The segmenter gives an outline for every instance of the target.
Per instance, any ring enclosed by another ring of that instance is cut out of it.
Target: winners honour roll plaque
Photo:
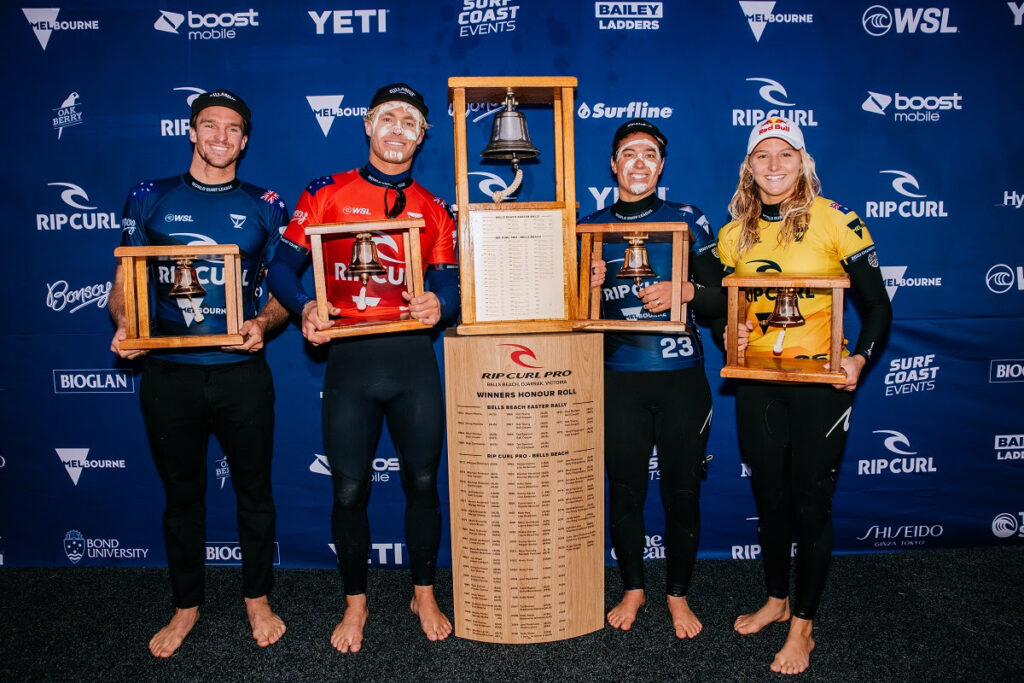
[[[445,341],[445,360],[447,371],[448,441],[456,636],[495,643],[531,643],[563,640],[603,628],[603,351],[601,334],[558,334],[498,336],[460,336],[449,333]]]

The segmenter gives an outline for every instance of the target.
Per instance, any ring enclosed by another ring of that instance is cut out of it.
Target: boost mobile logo
[[[958,27],[949,25],[949,8],[897,8],[892,11],[882,5],[873,5],[866,10],[862,16],[862,24],[865,31],[871,36],[878,37],[886,35],[894,26],[898,34],[919,32],[928,34],[941,33],[958,33]]]
[[[935,122],[941,119],[939,111],[962,110],[962,96],[955,92],[951,95],[939,96],[909,96],[896,92],[893,97],[886,94],[868,91],[868,97],[862,104],[862,109],[870,113],[884,116],[888,107],[895,99],[895,110],[893,116],[895,122]]]

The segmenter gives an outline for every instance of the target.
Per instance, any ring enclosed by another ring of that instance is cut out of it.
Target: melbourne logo
[[[79,393],[134,393],[134,376],[131,371],[115,369],[53,369],[54,394]]]
[[[660,20],[664,18],[664,11],[663,2],[600,2],[595,2],[595,16],[598,20],[598,27],[602,30],[660,30]]]
[[[647,119],[670,118],[673,113],[673,107],[651,105],[647,102],[633,101],[625,105],[610,105],[603,102],[597,102],[592,107],[585,102],[581,102],[577,110],[577,114],[580,119],[596,118],[621,119],[643,118]]]
[[[516,28],[516,21],[520,5],[512,3],[512,0],[462,0],[462,7],[457,16],[460,37],[475,36],[485,34],[513,32]]]
[[[897,290],[900,286],[907,287],[942,287],[942,277],[905,277],[908,266],[881,266],[880,269],[885,287],[891,302],[893,300]]]
[[[99,308],[106,308],[112,284],[110,281],[73,289],[66,280],[59,280],[52,283],[47,283],[46,306],[56,312],[66,311],[72,314],[84,307],[94,303]]]
[[[537,358],[533,350],[526,346],[517,344],[499,344],[499,346],[507,346],[516,349],[509,354],[511,360],[516,364],[529,369],[539,369],[543,366],[532,365],[522,359],[527,358],[533,361],[537,361]]]
[[[78,530],[68,530],[63,539],[63,545],[67,558],[75,566],[84,558],[103,560],[107,559],[118,560],[141,560],[147,557],[149,548],[132,548],[122,547],[119,539],[113,538],[87,538]]]
[[[42,48],[45,51],[53,32],[89,30],[96,30],[100,29],[98,20],[64,20],[58,21],[59,8],[22,8],[23,13]]]
[[[158,31],[178,35],[182,35],[182,25],[186,27],[188,40],[215,40],[234,39],[239,35],[236,29],[259,27],[259,13],[251,8],[246,11],[231,13],[202,13],[190,11],[185,14],[162,10],[152,26]]]
[[[995,435],[994,440],[994,447],[996,454],[996,461],[1011,460],[1019,461],[1024,460],[1024,434],[1006,434],[1002,435]]]
[[[64,129],[82,124],[83,122],[83,113],[80,109],[80,95],[73,91],[67,96],[59,106],[53,109],[52,124],[53,129],[57,131],[59,140],[61,137]]]
[[[894,102],[893,117],[894,122],[938,122],[941,117],[939,112],[958,111],[962,110],[962,96],[956,92],[950,95],[908,95],[895,92],[892,96],[868,90],[868,97],[862,104],[862,109],[870,113],[886,116],[886,109]]]
[[[190,127],[190,116],[181,118],[165,119],[160,119],[160,133],[161,137],[173,136],[174,137],[179,137],[188,135]],[[200,95],[207,92],[200,88],[188,86],[174,87],[172,91],[186,93],[184,104],[190,115],[192,102]]]
[[[1024,359],[998,359],[990,361],[990,375],[989,379],[990,383],[1005,383],[1024,382]]]
[[[307,101],[325,137],[327,136],[335,120],[341,117],[363,117],[368,111],[366,107],[340,107],[345,95],[322,95],[318,96],[306,96]]]
[[[390,10],[386,9],[345,9],[343,10],[327,10],[323,11],[309,10],[308,14],[314,23],[316,35],[323,35],[328,32],[335,34],[350,34],[387,33],[387,16]]]
[[[896,8],[890,11],[886,6],[874,5],[865,10],[862,16],[862,24],[865,31],[871,36],[878,37],[885,35],[894,29],[897,34],[912,33],[923,33],[927,34],[944,33],[958,33],[958,28],[949,24],[949,8]]]
[[[913,356],[890,359],[888,370],[884,376],[885,395],[890,396],[929,391],[936,389],[937,375],[941,367],[935,364],[935,354]]]
[[[740,6],[756,41],[759,42],[766,27],[769,23],[790,24],[806,24],[813,23],[813,14],[800,14],[792,13],[788,14],[778,13],[773,13],[776,4],[775,0],[767,1],[740,0]]]
[[[66,470],[74,485],[77,486],[83,469],[126,469],[125,460],[97,459],[88,459],[89,448],[56,448],[55,451]]]
[[[37,231],[59,231],[66,225],[75,230],[98,230],[117,229],[121,227],[116,215],[113,211],[105,212],[96,211],[97,206],[92,206],[87,192],[81,187],[75,184],[67,182],[51,182],[46,185],[52,187],[63,188],[59,196],[66,206],[80,210],[67,213],[36,213],[36,225]]]
[[[992,532],[997,538],[1009,538],[1015,536],[1020,538],[1024,538],[1024,512],[1019,512],[1016,516],[1009,513],[1000,513],[994,518],[991,526]]]
[[[785,87],[778,81],[764,77],[750,77],[745,80],[758,85],[758,94],[769,106],[764,108],[732,109],[732,125],[747,128],[758,124],[770,117],[778,116],[786,118],[802,127],[813,127],[819,125],[814,117],[814,110],[797,108],[795,104],[786,100],[791,99]]]
[[[987,271],[985,278],[986,285],[990,291],[996,294],[1001,294],[1009,291],[1014,288],[1015,284],[1018,290],[1024,290],[1024,267],[1018,265],[1015,269],[1005,264],[996,264]]]
[[[893,190],[907,199],[898,201],[890,200],[866,201],[865,218],[886,218],[894,216],[905,218],[945,218],[949,216],[944,207],[944,201],[926,199],[927,195],[920,193],[920,188],[917,179],[911,174],[901,170],[880,170],[880,174],[893,176],[891,183]]]

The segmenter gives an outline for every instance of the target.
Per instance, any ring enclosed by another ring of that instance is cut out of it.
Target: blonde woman
[[[785,119],[773,116],[752,129],[735,193],[729,207],[733,219],[719,234],[718,249],[725,272],[745,275],[767,272],[832,276],[847,273],[861,309],[862,327],[853,351],[845,349],[841,361],[846,380],[834,386],[750,381],[737,384],[736,411],[741,452],[749,467],[756,502],[768,599],[757,611],[737,617],[733,628],[740,634],[752,634],[773,623],[789,621],[789,635],[769,668],[788,675],[806,670],[814,644],[811,629],[828,570],[832,545],[831,501],[849,426],[853,393],[863,369],[888,331],[892,311],[879,269],[875,246],[865,224],[853,211],[819,195],[820,183],[799,126]],[[748,291],[746,321],[740,324],[740,342],[747,356],[827,358],[831,296],[822,290],[800,291],[799,305],[806,324],[786,330],[784,342],[763,323],[774,308],[775,290]],[[794,535],[797,544],[795,596],[790,600],[790,557]]]

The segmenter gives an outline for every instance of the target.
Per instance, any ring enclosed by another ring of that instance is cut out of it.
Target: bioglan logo
[[[897,92],[892,96],[885,94],[868,91],[868,97],[862,104],[862,110],[878,115],[886,116],[886,110],[894,101],[893,121],[898,122],[916,123],[923,122],[938,122],[941,117],[939,112],[958,111],[962,110],[962,96],[955,92],[951,95],[928,95],[924,96],[916,95],[907,95]]]
[[[126,469],[125,460],[95,459],[88,459],[89,448],[55,448],[56,453],[63,464],[74,485],[77,486],[83,469]]]
[[[54,369],[52,373],[54,390],[54,394],[85,393],[134,393],[134,376],[132,372],[127,370],[107,369]]]
[[[67,96],[59,106],[53,109],[52,124],[53,129],[57,131],[60,140],[64,129],[82,124],[83,122],[83,112],[79,110],[80,104],[80,95],[73,91]]]
[[[673,114],[673,108],[666,106],[656,106],[644,101],[633,101],[625,105],[610,105],[603,102],[596,102],[593,107],[582,101],[577,110],[577,114],[580,119],[596,118],[621,119],[643,118],[648,119],[670,118]]]
[[[988,289],[995,294],[1002,294],[1011,291],[1015,285],[1018,291],[1024,290],[1024,267],[1018,266],[1015,268],[1005,264],[996,264],[989,269],[985,276],[985,282]]]
[[[306,96],[307,101],[325,137],[327,136],[335,120],[341,117],[364,117],[368,110],[366,107],[340,107],[345,95],[323,95],[319,96]]]
[[[457,18],[460,37],[475,36],[494,33],[506,33],[516,30],[516,20],[520,6],[509,0],[462,0],[462,6]]]
[[[397,457],[391,458],[373,458],[371,465],[372,469],[371,482],[389,482],[394,473],[400,472],[400,465]],[[314,454],[314,459],[309,467],[309,471],[315,474],[327,476],[331,476],[331,467],[325,455],[319,454]]]
[[[878,37],[885,35],[893,29],[899,34],[910,33],[941,34],[957,33],[959,29],[955,26],[950,25],[949,8],[896,8],[891,10],[881,5],[874,5],[865,10],[862,16],[862,24],[865,31],[871,36]]]
[[[60,231],[64,226],[68,226],[75,230],[97,230],[120,229],[121,225],[113,211],[107,212],[95,212],[96,207],[91,205],[91,201],[86,191],[78,185],[68,182],[51,182],[46,185],[52,187],[63,188],[60,193],[60,197],[64,204],[80,211],[68,213],[36,213],[36,231]]]
[[[181,27],[186,24],[188,40],[229,40],[238,37],[237,29],[255,27],[259,27],[259,13],[252,8],[233,13],[204,13],[189,11],[185,15],[172,11],[162,10],[152,26],[158,31],[175,35],[181,35]]]
[[[190,116],[185,118],[165,119],[160,119],[160,133],[161,137],[165,137],[170,136],[174,137],[187,136],[190,128]],[[176,92],[188,93],[185,99],[185,105],[190,113],[192,102],[200,95],[207,92],[201,88],[186,86],[172,88]]]
[[[880,268],[885,288],[890,299],[892,301],[899,287],[942,287],[942,277],[917,277],[911,278],[905,277],[908,266],[881,266]]]
[[[66,311],[72,314],[86,306],[94,304],[99,308],[106,308],[112,284],[110,281],[73,289],[66,280],[60,280],[47,284],[46,306],[56,312]]]
[[[755,42],[759,42],[766,27],[769,23],[800,24],[808,24],[813,23],[813,14],[800,14],[792,13],[788,14],[778,13],[773,13],[776,3],[775,1],[759,1],[741,0],[739,3],[742,11],[755,38]]]
[[[874,475],[887,473],[896,474],[933,473],[937,471],[932,457],[906,457],[917,456],[917,452],[913,450],[907,437],[900,432],[892,430],[874,430],[874,434],[884,435],[883,445],[891,453],[901,457],[890,458],[864,459],[858,461],[857,475]]]
[[[100,539],[88,539],[78,529],[68,530],[63,539],[63,545],[67,558],[73,565],[77,565],[83,558],[123,560],[128,559],[145,559],[148,555],[149,548],[131,548],[121,547],[120,540],[115,538]]]
[[[998,359],[990,361],[990,375],[989,379],[990,383],[1011,383],[1024,382],[1024,359]]]
[[[660,30],[660,20],[664,19],[664,7],[662,2],[595,2],[595,16],[598,20],[598,27],[602,30]]]
[[[329,31],[335,35],[359,33],[363,34],[387,32],[387,20],[390,9],[346,9],[344,10],[331,10],[321,11],[309,10],[308,14],[314,23],[316,35],[323,35]]]
[[[748,128],[759,124],[769,118],[777,116],[785,118],[802,127],[814,127],[818,125],[814,117],[814,109],[807,109],[795,108],[795,104],[786,100],[791,99],[785,87],[778,81],[764,77],[750,77],[745,80],[758,85],[758,95],[771,106],[766,109],[762,108],[732,109],[732,126]]]
[[[995,435],[994,440],[994,447],[997,461],[1020,461],[1024,460],[1024,434],[1006,434],[1002,435]]]
[[[911,174],[901,170],[880,170],[880,174],[893,176],[891,183],[893,189],[899,194],[909,199],[900,201],[888,200],[866,201],[865,218],[887,218],[895,216],[906,218],[945,218],[949,216],[944,207],[944,202],[926,199],[927,195],[919,193],[920,189],[917,179]]]
[[[1016,516],[1010,513],[1001,513],[997,514],[992,523],[991,528],[993,535],[999,538],[1010,538],[1015,536],[1019,538],[1024,538],[1024,512],[1018,512]]]
[[[209,566],[240,566],[242,562],[242,554],[239,542],[205,542],[205,564]],[[279,542],[274,541],[274,549],[273,566],[279,566],[281,562]]]
[[[99,30],[99,20],[67,20],[57,21],[60,8],[22,8],[23,13],[42,48],[45,51],[53,32],[92,30]]]
[[[932,391],[936,388],[937,375],[941,367],[935,364],[935,354],[922,355],[891,359],[884,378],[885,392],[886,396]]]

